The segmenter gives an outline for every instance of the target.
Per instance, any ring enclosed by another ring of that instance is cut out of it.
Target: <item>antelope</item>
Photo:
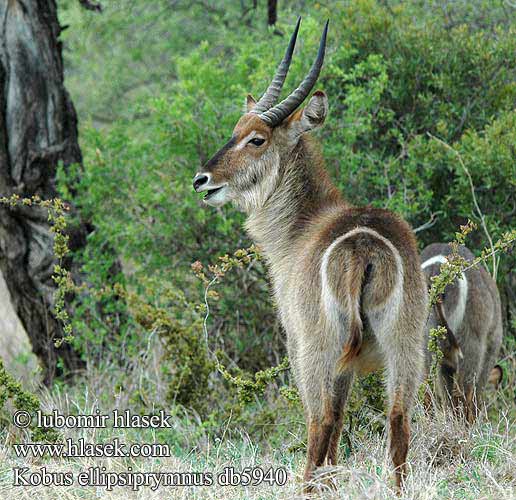
[[[427,292],[414,234],[406,222],[390,211],[368,207],[355,207],[346,201],[330,180],[321,155],[309,132],[323,124],[328,112],[328,99],[323,91],[315,91],[304,109],[298,109],[314,87],[323,64],[328,27],[328,21],[322,33],[317,56],[309,72],[298,87],[285,99],[276,104],[289,68],[300,24],[299,19],[284,56],[269,87],[258,101],[248,94],[245,112],[238,121],[230,138],[194,177],[193,186],[196,192],[205,192],[204,203],[218,208],[230,201],[247,215],[245,229],[262,251],[269,269],[274,298],[287,339],[287,349],[294,378],[302,400],[308,430],[306,466],[304,476],[306,492],[312,490],[315,469],[324,464],[336,465],[345,405],[355,373],[361,374],[386,367],[389,402],[390,453],[395,471],[395,483],[399,491],[406,474],[406,461],[409,442],[411,412],[424,367],[424,330],[427,308]]]
[[[500,348],[503,334],[500,296],[495,282],[483,267],[466,269],[452,284],[447,286],[441,301],[432,309],[428,319],[427,331],[440,325],[446,327],[447,333],[441,345],[443,355],[437,375],[436,394],[440,402],[450,405],[456,413],[463,415],[468,423],[472,423],[478,415],[482,393],[488,381],[497,386],[503,375],[502,367],[495,364]],[[431,277],[439,274],[441,265],[447,261],[452,250],[447,244],[435,243],[426,247],[422,253],[422,268],[429,282]],[[474,259],[472,252],[462,245],[459,249],[459,255],[469,261]],[[431,353],[427,354],[427,372],[431,359]]]

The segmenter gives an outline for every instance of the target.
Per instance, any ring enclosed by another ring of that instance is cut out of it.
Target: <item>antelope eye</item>
[[[248,144],[252,144],[255,146],[260,146],[265,143],[265,139],[257,137],[256,137],[252,139],[248,142]]]

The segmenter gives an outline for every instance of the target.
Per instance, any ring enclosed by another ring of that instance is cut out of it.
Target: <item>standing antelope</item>
[[[499,293],[495,282],[483,267],[468,269],[447,287],[440,303],[433,308],[428,320],[427,330],[441,324],[447,328],[447,334],[441,346],[443,356],[439,369],[437,380],[437,395],[441,401],[450,403],[455,411],[462,411],[467,421],[472,423],[477,415],[480,404],[481,394],[488,380],[497,384],[502,376],[502,368],[495,364],[502,341],[503,333],[501,307]],[[439,274],[441,265],[453,251],[447,244],[436,243],[428,246],[422,252],[422,267],[429,281],[431,277]],[[469,261],[474,259],[472,252],[465,247],[459,247],[459,255]],[[428,355],[427,365],[431,362]]]
[[[258,103],[249,95],[247,99],[247,111],[236,124],[231,138],[204,166],[202,172],[195,174],[193,185],[196,192],[207,192],[203,200],[209,205],[220,206],[230,201],[247,213],[246,230],[263,251],[268,265],[282,324],[286,332],[288,353],[305,412],[308,432],[307,461],[304,478],[309,482],[315,469],[326,461],[336,464],[345,404],[355,372],[364,373],[386,366],[389,401],[390,451],[395,469],[396,484],[399,488],[405,476],[410,427],[410,415],[424,366],[424,327],[426,318],[427,292],[413,232],[406,222],[388,210],[352,207],[331,183],[318,149],[307,132],[323,124],[328,110],[327,96],[321,91],[316,91],[304,109],[296,111],[315,85],[323,63],[328,25],[324,27],[317,57],[308,74],[296,90],[280,103],[276,103],[288,71],[299,27],[299,19],[285,54],[269,87]]]

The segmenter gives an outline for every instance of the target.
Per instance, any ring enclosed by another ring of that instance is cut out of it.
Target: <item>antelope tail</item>
[[[353,256],[351,260],[349,272],[349,303],[350,323],[349,336],[344,348],[340,363],[342,365],[348,362],[359,354],[362,346],[363,334],[363,324],[361,316],[363,288],[366,280],[367,268],[367,264],[357,256]]]

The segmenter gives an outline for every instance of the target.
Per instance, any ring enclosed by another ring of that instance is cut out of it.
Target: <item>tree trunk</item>
[[[271,26],[275,25],[277,20],[277,0],[268,0],[268,25]]]
[[[76,112],[63,83],[62,46],[58,39],[61,29],[58,23],[55,0],[0,0],[0,195],[9,196],[15,193],[22,197],[38,195],[44,200],[58,196],[55,185],[57,164],[61,161],[64,166],[81,163],[82,158],[78,143]],[[53,314],[53,297],[55,286],[52,277],[54,263],[52,235],[45,210],[33,207],[0,208],[0,269],[8,286],[13,305],[31,341],[33,350],[42,362],[44,370],[44,383],[49,384],[62,368],[71,375],[85,366],[79,354],[66,342],[59,349],[54,346],[55,340],[63,336],[62,325]],[[85,223],[79,223],[69,232],[71,249],[84,246],[88,230]]]

